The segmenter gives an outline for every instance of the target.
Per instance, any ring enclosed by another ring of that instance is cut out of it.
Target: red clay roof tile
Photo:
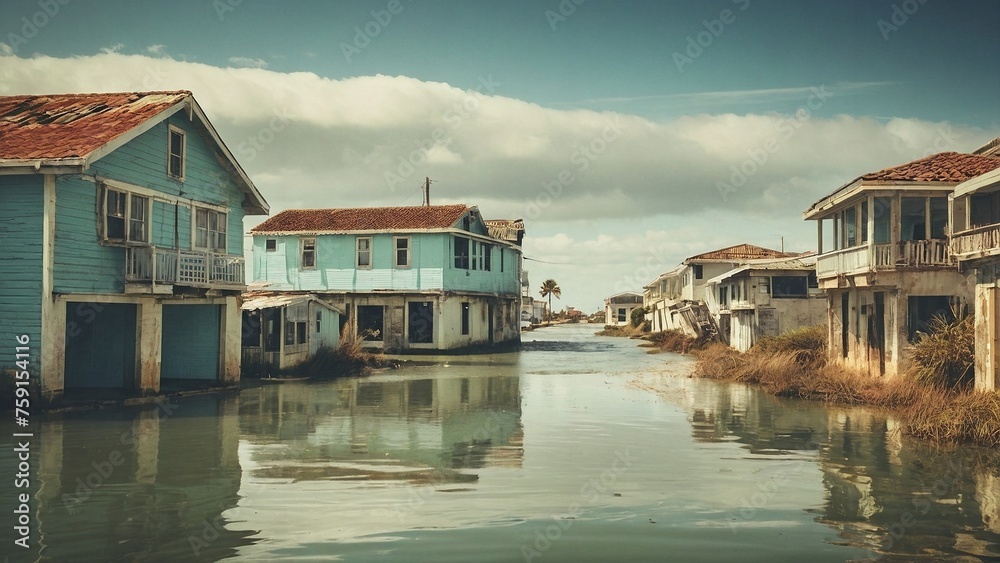
[[[451,228],[469,209],[468,205],[441,205],[435,206],[384,207],[380,208],[312,209],[298,209],[282,211],[251,230],[252,233],[356,231],[383,230],[430,229]]]
[[[959,183],[988,172],[1000,167],[1000,158],[971,154],[965,154],[954,152],[945,152],[932,155],[897,166],[862,175],[859,179],[866,182],[952,182]]]
[[[749,244],[741,244],[708,252],[690,257],[683,262],[687,263],[694,260],[704,260],[737,261],[744,260],[770,258],[779,258],[795,256],[794,254],[789,254]]]
[[[81,158],[190,96],[189,91],[141,92],[5,96],[0,97],[0,158],[13,160]]]

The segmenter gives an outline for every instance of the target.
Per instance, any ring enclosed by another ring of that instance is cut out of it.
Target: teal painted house
[[[163,381],[202,386],[235,384],[239,377],[241,317],[238,299],[246,284],[241,234],[244,215],[266,214],[269,206],[229,151],[189,91],[167,92],[14,96],[0,97],[0,262],[6,271],[0,278],[0,341],[27,340],[27,370],[12,357],[0,359],[0,368],[17,368],[17,376],[25,371],[49,404],[65,396],[97,390],[121,390],[124,395],[158,393]]]
[[[312,292],[344,312],[356,333],[364,338],[366,346],[390,352],[448,350],[518,341],[520,337],[519,318],[520,279],[522,266],[521,245],[524,229],[522,221],[485,221],[475,206],[457,205],[376,208],[285,210],[253,228],[254,283],[271,292]]]

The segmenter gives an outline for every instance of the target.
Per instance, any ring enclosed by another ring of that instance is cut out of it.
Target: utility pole
[[[430,206],[430,181],[429,177],[425,177],[424,194],[424,206]]]

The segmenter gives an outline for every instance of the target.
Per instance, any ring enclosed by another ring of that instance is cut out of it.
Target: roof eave
[[[981,189],[989,187],[996,187],[1000,182],[1000,167],[991,171],[963,182],[954,188],[954,196],[958,197],[974,193]]]

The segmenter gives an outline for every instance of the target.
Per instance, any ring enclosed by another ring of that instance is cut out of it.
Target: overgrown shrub
[[[703,349],[713,342],[712,338],[707,336],[697,337],[691,337],[678,330],[667,330],[648,335],[643,338],[656,345],[659,351],[671,352],[684,354]]]
[[[917,380],[934,386],[946,388],[970,388],[974,382],[974,374],[973,369],[975,353],[974,317],[960,310],[953,320],[943,315],[935,315],[928,325],[928,333],[921,333],[913,349],[913,356],[915,363],[915,376]]]
[[[632,327],[640,327],[645,321],[645,317],[647,310],[643,307],[636,307],[630,314],[630,319]]]
[[[777,336],[766,336],[759,339],[749,351],[754,354],[765,354],[792,353],[797,361],[803,365],[818,366],[825,364],[827,356],[827,329],[825,325],[817,325],[793,330]]]

